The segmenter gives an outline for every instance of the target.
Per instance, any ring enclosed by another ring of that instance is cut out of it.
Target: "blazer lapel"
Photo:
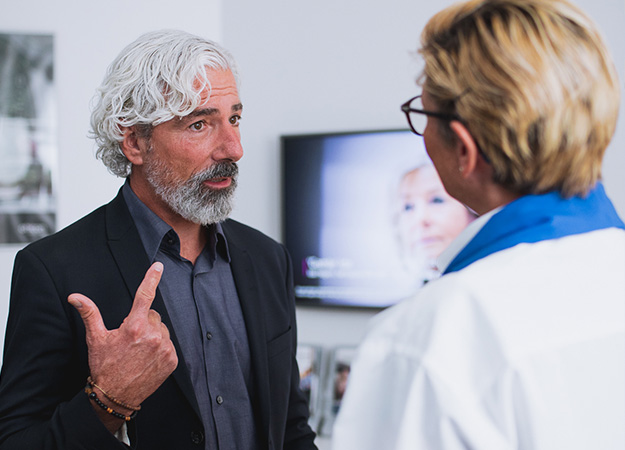
[[[150,265],[148,258],[133,220],[129,212],[120,189],[118,196],[106,206],[106,222],[109,247],[117,264],[132,299]],[[168,328],[178,356],[179,363],[172,375],[196,413],[200,417],[199,409],[190,377],[186,368],[186,364],[163,300],[158,289],[152,307],[160,314],[163,322]]]
[[[249,344],[255,392],[253,394],[262,426],[260,430],[266,437],[269,429],[270,408],[269,383],[269,376],[267,362],[266,333],[260,293],[256,274],[252,261],[243,244],[230,230],[227,221],[221,224],[226,237],[231,258],[231,265],[233,276],[246,326]]]

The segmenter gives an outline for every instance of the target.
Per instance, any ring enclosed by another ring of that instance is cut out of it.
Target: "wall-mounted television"
[[[473,218],[469,211],[446,193],[427,155],[422,139],[405,129],[281,136],[283,241],[292,256],[296,299],[300,305],[384,308],[411,296],[427,282],[437,276],[434,259]]]

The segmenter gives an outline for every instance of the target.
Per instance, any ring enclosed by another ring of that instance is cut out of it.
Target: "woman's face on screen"
[[[399,187],[399,210],[397,219],[398,229],[401,244],[406,255],[410,257],[434,261],[440,254],[473,219],[472,215],[465,206],[447,194],[433,165],[426,165],[413,170],[407,173],[402,177]]]

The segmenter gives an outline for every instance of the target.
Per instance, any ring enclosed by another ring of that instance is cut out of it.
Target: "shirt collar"
[[[465,228],[437,258],[437,269],[443,274],[449,265],[460,252],[475,236],[484,226],[489,221],[491,217],[499,211],[501,207],[492,210],[475,219]]]
[[[128,179],[122,187],[122,192],[130,213],[136,225],[145,250],[151,261],[154,261],[163,240],[168,234],[178,236],[169,224],[165,222],[139,199],[130,186]],[[208,242],[207,247],[213,260],[218,252],[221,257],[230,263],[230,258],[228,244],[221,223],[207,226],[206,228],[208,235]]]

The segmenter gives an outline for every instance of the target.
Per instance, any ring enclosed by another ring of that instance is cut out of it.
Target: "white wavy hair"
[[[239,80],[235,61],[229,52],[216,43],[182,31],[172,30],[162,30],[144,34],[124,49],[108,68],[104,79],[93,100],[90,137],[94,138],[97,144],[96,157],[101,159],[110,172],[120,177],[127,177],[131,171],[131,164],[121,150],[120,143],[123,139],[122,127],[140,126],[138,130],[142,136],[149,137],[152,127],[176,117],[187,116],[200,105],[200,93],[207,88],[210,93],[211,85],[205,69],[229,70],[233,73],[238,87]]]

